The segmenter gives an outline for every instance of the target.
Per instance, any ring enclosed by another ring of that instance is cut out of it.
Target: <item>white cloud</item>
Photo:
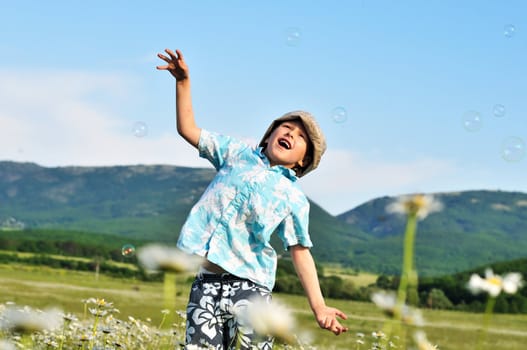
[[[29,161],[46,166],[71,165],[161,164],[175,164],[185,166],[208,166],[208,163],[197,156],[197,151],[180,138],[175,132],[162,135],[156,138],[134,136],[132,131],[133,123],[121,116],[119,111],[113,112],[111,108],[130,98],[133,81],[116,75],[102,75],[63,71],[33,74],[0,71],[0,99],[3,103],[0,107],[0,122],[3,132],[0,142],[0,160]],[[105,95],[111,103],[102,103]]]
[[[400,163],[390,161],[368,158],[367,156],[343,150],[334,150],[328,149],[321,162],[319,168],[300,180],[301,185],[307,195],[326,210],[333,214],[339,214],[376,197],[418,192],[428,192],[432,189],[427,186],[450,174],[456,172],[454,165],[447,161],[436,159],[422,159],[410,160]]]

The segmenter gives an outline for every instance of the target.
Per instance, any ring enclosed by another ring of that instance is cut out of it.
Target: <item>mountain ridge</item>
[[[0,161],[0,229],[5,230],[28,228],[74,230],[121,235],[134,239],[175,243],[182,225],[188,213],[215,174],[215,169],[182,167],[169,165],[129,165],[94,167],[69,166],[65,167],[42,167],[37,164]],[[416,264],[423,273],[431,275],[461,271],[490,262],[524,257],[527,249],[527,193],[486,190],[470,190],[432,194],[445,205],[442,211],[431,215],[419,223],[416,241]],[[399,271],[402,252],[402,239],[405,223],[404,218],[386,213],[386,205],[397,198],[384,196],[370,200],[337,216],[332,215],[311,200],[310,231],[314,245],[312,251],[317,261],[337,263],[360,270],[393,274]],[[275,236],[272,241],[279,253],[284,253]]]

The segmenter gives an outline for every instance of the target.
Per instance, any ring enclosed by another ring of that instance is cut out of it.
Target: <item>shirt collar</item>
[[[269,160],[263,151],[263,147],[257,147],[255,151],[256,153],[262,160],[266,165],[268,165],[271,171],[279,172],[281,173],[292,181],[294,181],[298,180],[298,177],[296,176],[296,172],[292,169],[285,167],[281,165],[271,166]]]

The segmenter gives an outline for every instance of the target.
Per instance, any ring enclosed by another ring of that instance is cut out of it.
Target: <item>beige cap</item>
[[[296,170],[296,176],[301,177],[318,167],[322,156],[327,147],[325,138],[321,130],[314,117],[309,113],[305,111],[293,111],[288,113],[287,113],[273,121],[265,133],[259,144],[260,147],[265,147],[266,143],[265,141],[279,124],[285,121],[294,120],[300,120],[303,124],[305,128],[312,145],[312,160],[308,165]]]

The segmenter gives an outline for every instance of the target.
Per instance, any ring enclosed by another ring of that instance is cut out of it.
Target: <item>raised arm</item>
[[[347,319],[347,316],[341,311],[335,308],[326,306],[320,287],[315,264],[311,254],[308,248],[298,245],[290,247],[291,256],[298,276],[304,289],[312,310],[320,327],[331,331],[336,335],[346,332],[348,328],[341,325],[337,318]]]
[[[176,123],[178,133],[188,142],[193,146],[197,148],[200,135],[201,129],[196,125],[192,106],[191,93],[191,87],[188,68],[182,54],[178,49],[175,53],[169,49],[164,50],[168,56],[168,57],[158,52],[158,57],[166,62],[168,64],[155,67],[159,70],[167,70],[173,75],[176,80]]]

